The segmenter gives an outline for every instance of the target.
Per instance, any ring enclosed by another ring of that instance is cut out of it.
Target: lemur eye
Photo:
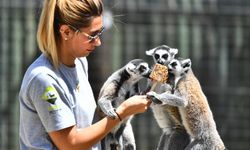
[[[169,57],[167,56],[169,55],[165,54],[161,56],[163,57],[161,58],[167,59]]]
[[[155,59],[159,59],[160,56],[157,54],[154,55]]]
[[[170,65],[173,67],[177,66],[177,62],[172,62]]]
[[[184,65],[183,68],[190,67],[190,63],[189,65],[188,63]]]
[[[146,67],[144,66],[140,66],[139,69],[140,72],[142,72],[146,70]]]

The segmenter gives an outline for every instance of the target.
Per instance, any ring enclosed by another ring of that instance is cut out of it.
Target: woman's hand
[[[151,103],[151,100],[147,99],[146,96],[147,95],[136,95],[134,96],[133,96],[124,101],[116,110],[116,111],[121,118],[122,119],[123,119],[131,115],[132,115],[145,112],[148,108]]]

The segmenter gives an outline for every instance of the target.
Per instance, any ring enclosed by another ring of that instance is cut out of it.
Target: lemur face
[[[149,78],[150,72],[151,74],[151,69],[149,67],[148,63],[141,59],[133,59],[135,60],[131,60],[126,66],[126,69],[129,74],[131,75],[131,77],[135,78],[140,79],[144,77]]]
[[[161,46],[156,47],[147,51],[146,50],[146,55],[152,56],[154,60],[155,63],[159,63],[160,64],[165,65],[167,66],[170,62],[173,58],[174,60],[175,55],[178,53],[178,49],[171,48],[165,45],[161,45]]]
[[[181,77],[186,74],[191,67],[191,60],[189,59],[173,59],[168,65],[168,69],[169,73],[175,74],[173,75],[176,77]]]

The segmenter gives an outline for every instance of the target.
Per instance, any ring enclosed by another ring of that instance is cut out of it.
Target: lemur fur
[[[213,115],[206,97],[203,92],[199,82],[193,73],[191,67],[191,63],[190,59],[178,60],[174,59],[168,64],[169,72],[173,74],[175,79],[175,94],[179,95],[184,98],[188,102],[186,107],[178,107],[184,126],[188,133],[192,137],[192,142],[184,150],[224,150],[225,148],[224,144],[218,133],[216,128],[216,124],[213,118]]]
[[[146,62],[140,59],[133,59],[123,67],[113,73],[107,80],[101,88],[98,100],[98,106],[99,106],[97,110],[101,116],[101,117],[108,116],[112,118],[116,118],[118,117],[115,110],[121,103],[132,95],[139,94],[138,83],[139,80],[145,77],[148,78],[151,71]],[[102,141],[102,149],[107,150],[115,150],[130,149],[135,150],[136,148],[134,136],[132,128],[130,121],[131,121],[132,117],[127,118],[123,118],[123,121],[112,130]]]
[[[185,129],[182,123],[179,111],[178,112],[178,107],[174,107],[177,106],[184,106],[186,105],[184,101],[181,101],[182,103],[177,104],[173,104],[176,100],[180,101],[180,100],[176,99],[174,100],[167,97],[165,97],[166,93],[172,93],[172,87],[170,83],[165,83],[167,84],[162,84],[157,86],[154,91],[155,92],[151,92],[147,93],[152,95],[151,96],[156,98],[157,99],[161,99],[170,100],[173,102],[171,103],[157,104],[153,103],[151,104],[151,108],[155,118],[159,126],[162,130],[162,134],[159,141],[157,149],[160,150],[169,150],[167,149],[176,150],[183,150],[190,142],[190,138]],[[158,63],[166,66],[173,60],[175,56],[178,52],[178,49],[172,48],[166,45],[161,45],[159,46],[154,48],[150,50],[146,51],[146,55],[152,56],[155,63]],[[170,80],[168,81],[173,82],[174,82],[172,77],[169,75]]]

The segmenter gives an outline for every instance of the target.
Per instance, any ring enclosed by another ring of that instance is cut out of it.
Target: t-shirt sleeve
[[[41,121],[47,132],[55,131],[66,128],[72,126],[76,124],[75,118],[72,109],[71,111],[71,106],[70,102],[64,95],[64,94],[63,90],[53,78],[47,74],[43,73],[45,74],[40,74],[35,77],[31,82],[29,88],[29,97]]]

